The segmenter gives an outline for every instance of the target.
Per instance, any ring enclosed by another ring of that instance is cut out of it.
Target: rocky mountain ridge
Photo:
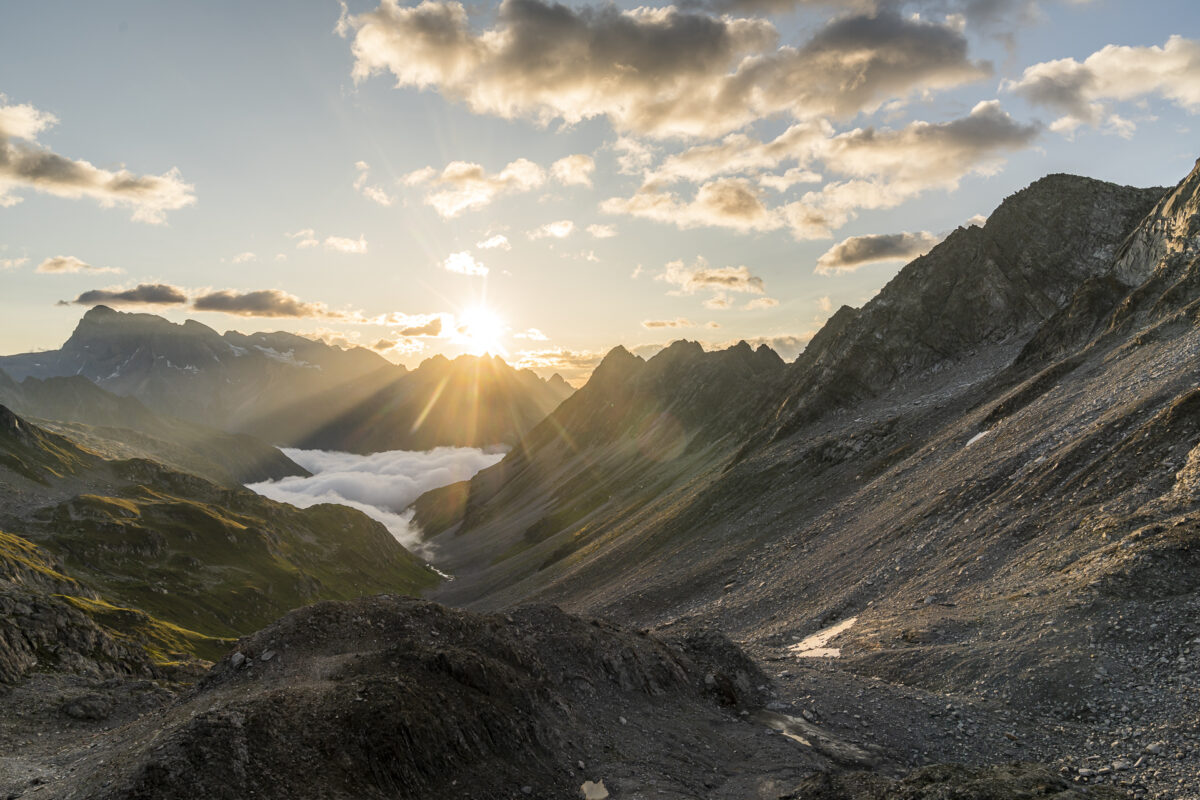
[[[32,420],[41,427],[61,434],[111,458],[148,458],[180,471],[192,473],[226,486],[235,486],[294,475],[308,475],[306,471],[277,449],[249,435],[229,433],[151,411],[136,398],[113,395],[82,376],[40,379],[29,377],[17,384],[0,369],[0,404]]]
[[[277,445],[372,452],[388,448],[424,449],[442,445],[483,446],[512,443],[572,391],[562,380],[545,382],[528,370],[516,371],[496,358],[463,356],[455,360],[433,358],[411,372],[364,348],[343,349],[289,333],[221,334],[191,319],[179,325],[155,315],[119,312],[102,305],[87,311],[61,350],[0,357],[0,369],[21,382],[75,376],[86,378],[112,394],[140,399],[151,411],[235,433],[250,434]]]

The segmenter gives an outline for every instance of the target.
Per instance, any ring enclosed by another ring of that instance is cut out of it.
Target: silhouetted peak
[[[99,320],[107,318],[111,318],[116,316],[120,313],[110,307],[103,305],[96,305],[84,313],[83,320]]]
[[[593,372],[588,384],[598,384],[614,380],[622,380],[630,377],[641,367],[645,365],[645,361],[640,357],[633,354],[622,345],[618,345],[608,352]]]
[[[783,367],[786,363],[783,358],[771,347],[764,343],[758,346],[754,351],[755,358],[761,367]]]

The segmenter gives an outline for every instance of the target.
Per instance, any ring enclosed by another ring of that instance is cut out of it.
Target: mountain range
[[[513,443],[573,391],[558,375],[545,382],[530,371],[513,369],[499,358],[462,356],[452,361],[439,357],[428,359],[411,372],[360,346],[345,349],[286,332],[243,334],[231,330],[222,335],[193,319],[177,324],[151,314],[121,312],[98,305],[85,313],[72,335],[59,350],[0,357],[0,369],[23,386],[29,381],[68,377],[84,378],[110,393],[139,400],[151,411],[234,433],[247,433],[276,445],[366,453],[389,449],[427,449],[437,446],[490,446]]]

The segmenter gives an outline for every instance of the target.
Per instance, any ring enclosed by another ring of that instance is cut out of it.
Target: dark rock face
[[[702,774],[706,760],[728,761],[728,753],[689,751],[688,740],[741,748],[756,731],[737,717],[737,709],[759,704],[765,678],[738,649],[716,634],[685,637],[676,644],[567,615],[549,606],[519,609],[506,616],[476,616],[420,601],[383,596],[346,603],[324,603],[300,610],[241,642],[186,699],[149,724],[125,730],[126,745],[109,757],[109,764],[77,780],[77,792],[107,798],[260,797],[264,798],[437,797],[505,798],[524,795],[542,798],[575,797],[584,780],[605,778],[613,790],[640,774],[705,793]],[[747,767],[767,758],[789,757],[795,769],[811,769],[818,761],[776,737],[745,757]],[[150,729],[158,730],[151,747],[139,743]],[[678,750],[663,746],[662,736],[677,737]]]
[[[61,564],[56,564],[47,553],[23,538],[0,532],[0,685],[13,685],[32,670],[54,670],[94,676],[151,676],[159,674],[145,650],[107,630],[65,598],[70,597],[94,598],[94,594],[61,572]]]
[[[860,310],[844,309],[835,314],[790,368],[791,386],[778,414],[782,429],[775,435],[785,435],[828,411],[875,395],[901,378],[928,370],[942,370],[984,345],[1029,337],[1037,327],[1069,305],[1083,284],[1109,272],[1124,241],[1164,193],[1163,189],[1135,189],[1069,175],[1050,175],[1006,199],[990,216],[984,227],[960,228],[926,255],[911,262]],[[1088,290],[1110,303],[1114,294],[1099,283]]]

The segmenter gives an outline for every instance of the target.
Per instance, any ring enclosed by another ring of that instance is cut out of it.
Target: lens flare
[[[507,354],[502,344],[502,339],[507,328],[502,319],[491,310],[481,306],[466,311],[459,318],[458,332],[461,342],[468,353],[475,355],[489,354],[502,356]]]

